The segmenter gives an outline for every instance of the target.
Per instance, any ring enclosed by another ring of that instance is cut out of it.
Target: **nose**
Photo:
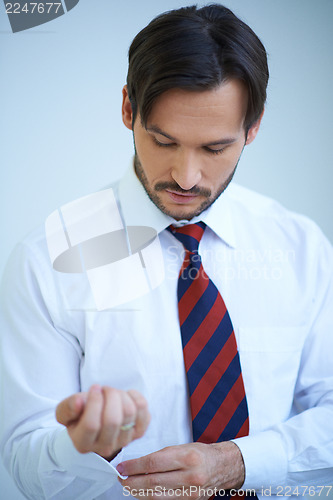
[[[201,179],[201,170],[199,162],[194,152],[188,151],[180,151],[173,166],[171,171],[171,175],[174,181],[184,190],[189,190],[195,186],[198,185]]]

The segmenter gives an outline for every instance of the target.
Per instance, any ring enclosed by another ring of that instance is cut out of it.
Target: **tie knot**
[[[190,224],[178,227],[172,225],[167,228],[183,245],[185,249],[192,253],[198,252],[198,247],[206,226],[206,223],[201,222],[194,224]]]

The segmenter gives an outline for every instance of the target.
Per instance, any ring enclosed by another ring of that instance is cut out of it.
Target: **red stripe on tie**
[[[200,279],[199,276],[201,274],[202,264],[198,272],[198,278],[193,280],[191,284],[184,294],[180,300],[178,304],[179,312],[179,318],[180,326],[182,326],[188,316],[194,308],[201,297],[207,288],[209,283],[209,279]]]
[[[225,436],[224,432],[228,432],[228,439],[248,434],[249,427],[245,392],[238,355],[236,342],[230,318],[222,298],[213,282],[209,280],[201,265],[200,270],[193,278],[191,270],[195,270],[199,265],[195,259],[198,255],[199,243],[206,227],[204,222],[176,228],[172,225],[167,229],[171,231],[175,238],[182,243],[186,251],[185,258],[179,277],[178,288],[179,315],[181,326],[182,340],[186,339],[187,343],[183,348],[185,365],[190,389],[193,393],[190,399],[192,419],[193,440],[209,443],[215,442]],[[241,499],[241,495],[236,495],[233,500]],[[189,282],[183,281],[185,275]],[[198,284],[196,280],[207,283]],[[198,315],[193,314],[198,311]]]
[[[218,294],[212,307],[196,331],[183,349],[184,357],[187,371],[189,370],[193,363],[211,337],[215,332],[223,317],[226,311],[225,305],[219,294]]]
[[[175,228],[175,232],[187,235],[188,236],[194,237],[198,242],[201,240],[204,230],[205,229],[201,227],[196,225],[186,225],[184,226]]]
[[[242,376],[241,373],[235,383],[220,406],[212,419],[198,440],[199,442],[209,443],[216,442],[234,414],[244,397],[244,389]]]
[[[235,437],[236,438],[238,438],[246,436],[249,434],[249,417],[247,417],[247,418],[239,431]]]
[[[198,384],[191,397],[190,404],[191,402],[191,409],[192,421],[196,417],[199,412],[218,382],[224,374],[237,352],[237,348],[234,339],[234,335],[230,335],[230,336],[214,361],[209,367],[204,375]]]

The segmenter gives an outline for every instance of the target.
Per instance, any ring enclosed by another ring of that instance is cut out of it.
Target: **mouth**
[[[177,203],[180,204],[185,204],[189,203],[199,197],[199,195],[198,194],[188,193],[179,193],[178,191],[174,191],[167,189],[166,188],[166,192],[172,201]]]

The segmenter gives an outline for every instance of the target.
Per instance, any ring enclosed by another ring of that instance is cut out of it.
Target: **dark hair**
[[[244,124],[246,132],[259,118],[266,100],[266,90],[269,74],[265,48],[251,28],[238,18],[227,8],[218,4],[212,4],[198,9],[195,5],[163,13],[154,19],[136,35],[129,49],[129,66],[127,78],[128,93],[133,112],[133,124],[139,110],[142,123],[145,127],[155,100],[168,89],[179,88],[191,91],[211,90],[232,77],[242,80],[246,85],[248,92],[248,106]]]

